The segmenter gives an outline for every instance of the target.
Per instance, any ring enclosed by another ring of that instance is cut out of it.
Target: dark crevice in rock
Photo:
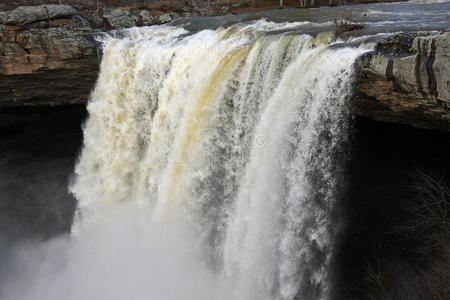
[[[31,55],[31,51],[30,50],[26,48],[21,48],[27,53],[26,58],[28,63],[30,64],[32,63],[30,55]]]
[[[428,61],[426,63],[426,68],[428,76],[429,81],[428,83],[430,91],[430,94],[435,95],[436,97],[438,96],[437,91],[436,80],[434,76],[433,69],[433,65],[435,58],[436,49],[435,45],[435,41],[431,41],[431,45],[430,54]]]
[[[392,79],[394,78],[393,73],[393,63],[392,59],[389,59],[389,60],[386,70],[386,78],[388,79]]]
[[[423,95],[425,95],[422,82],[421,75],[422,55],[419,55],[422,53],[427,53],[426,49],[421,49],[421,45],[419,41],[418,46],[418,50],[419,54],[415,57],[415,65],[413,66],[415,75],[416,85],[418,91]]]

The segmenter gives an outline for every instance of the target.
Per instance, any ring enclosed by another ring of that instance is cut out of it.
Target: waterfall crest
[[[347,104],[351,94],[353,61],[366,50],[347,47],[330,47],[323,33],[316,38],[288,30],[300,24],[292,23],[278,24],[260,20],[251,24],[240,24],[214,30],[205,30],[192,34],[180,28],[165,26],[131,29],[114,36],[103,36],[104,49],[99,78],[88,105],[89,116],[84,129],[84,146],[76,171],[76,179],[71,188],[79,202],[73,236],[79,236],[109,208],[132,203],[148,213],[149,220],[140,220],[140,226],[177,226],[190,233],[192,245],[203,249],[205,255],[201,260],[219,277],[222,299],[327,299],[329,292],[329,266],[334,234],[332,212],[338,197],[342,167],[343,145],[346,139],[349,115]]]

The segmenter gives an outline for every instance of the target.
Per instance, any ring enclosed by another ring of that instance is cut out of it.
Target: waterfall
[[[315,37],[293,30],[303,23],[273,23],[262,20],[252,23],[190,33],[181,28],[166,26],[135,28],[102,37],[103,55],[100,74],[88,105],[89,116],[84,128],[84,147],[76,169],[76,178],[71,188],[79,203],[72,236],[81,240],[86,230],[101,219],[114,228],[115,216],[107,213],[116,207],[136,207],[140,215],[128,217],[127,224],[137,236],[146,227],[165,228],[151,235],[152,242],[164,244],[163,235],[174,226],[188,237],[184,247],[200,248],[202,267],[192,266],[188,268],[206,269],[219,281],[216,297],[222,299],[262,300],[267,299],[327,299],[330,291],[330,263],[336,226],[333,213],[340,190],[349,116],[348,101],[351,96],[353,61],[366,50],[353,47],[334,47],[330,45],[330,35],[325,33]],[[153,260],[150,249],[141,260]],[[184,295],[188,299],[201,299],[196,296]],[[140,247],[131,242],[128,247]],[[161,296],[153,299],[173,299]]]

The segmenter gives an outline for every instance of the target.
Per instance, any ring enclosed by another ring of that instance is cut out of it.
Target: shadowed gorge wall
[[[352,147],[353,157],[351,162],[348,192],[346,196],[344,214],[347,223],[336,256],[337,266],[335,287],[336,291],[336,299],[360,299],[369,295],[371,287],[368,283],[368,268],[379,271],[387,282],[386,289],[389,291],[393,290],[401,296],[407,297],[408,290],[420,299],[420,291],[425,288],[419,284],[425,280],[416,273],[417,261],[407,256],[408,248],[415,247],[415,243],[409,244],[402,240],[401,236],[394,234],[396,226],[405,214],[405,205],[417,194],[412,188],[412,177],[418,168],[441,177],[448,183],[450,179],[450,133],[420,129],[402,125],[384,123],[357,117],[354,126],[354,142]]]
[[[39,239],[46,238],[69,231],[75,207],[75,199],[68,193],[68,184],[81,143],[82,136],[81,129],[81,123],[85,114],[85,109],[81,106],[65,106],[56,108],[35,108],[24,110],[10,110],[0,112],[0,219],[0,238],[10,238],[14,240],[25,238]]]

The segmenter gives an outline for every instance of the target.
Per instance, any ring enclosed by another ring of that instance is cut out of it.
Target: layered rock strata
[[[99,60],[94,36],[103,30],[165,22],[165,16],[155,16],[147,11],[140,11],[137,16],[117,9],[105,9],[102,15],[94,13],[76,14],[75,10],[69,6],[46,5],[42,7],[23,8],[7,13],[0,13],[0,108],[7,108],[29,106],[82,104],[86,102],[97,77],[99,68]],[[397,34],[379,41],[375,50],[360,57],[356,63],[357,77],[352,108],[355,114],[381,121],[407,124],[418,127],[450,131],[450,31],[439,32],[421,32]],[[166,22],[178,16],[168,14]]]

